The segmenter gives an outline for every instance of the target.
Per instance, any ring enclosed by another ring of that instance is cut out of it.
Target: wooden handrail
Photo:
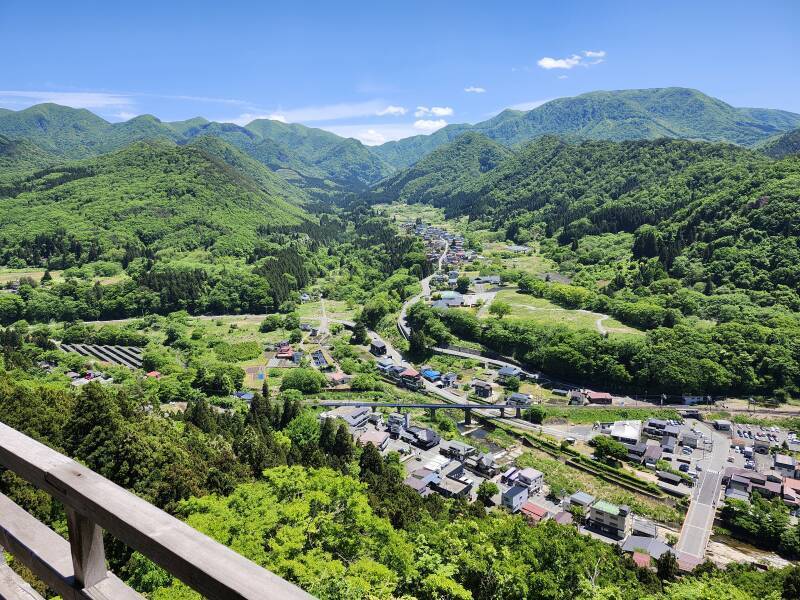
[[[149,558],[183,582],[210,600],[287,600],[312,598],[306,592],[215,541],[89,469],[8,426],[0,422],[0,463],[64,504],[67,509],[73,572],[64,574],[66,578],[72,577],[72,589],[84,591],[88,588],[100,588],[109,578],[105,571],[100,528]],[[5,524],[5,511],[0,511],[0,535]],[[84,594],[73,597],[101,599],[105,596]],[[28,565],[38,577],[47,575]],[[8,550],[17,557],[13,548]]]

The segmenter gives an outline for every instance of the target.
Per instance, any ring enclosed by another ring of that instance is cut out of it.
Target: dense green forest
[[[434,202],[448,193],[450,189],[457,189],[484,173],[493,169],[512,154],[510,150],[478,133],[468,132],[458,137],[451,143],[439,148],[412,166],[382,181],[374,186],[369,200],[375,202]]]
[[[304,195],[264,168],[255,181],[241,165],[245,162],[229,164],[198,146],[179,147],[156,142],[141,142],[114,153],[50,168],[8,183],[0,188],[2,263],[59,268],[99,258],[122,261],[125,256],[137,256],[160,249],[185,250],[203,249],[222,255],[244,255],[254,244],[259,226],[300,223],[309,217],[301,207]],[[235,158],[236,152],[232,147],[228,152]]]
[[[795,155],[800,153],[800,129],[796,129],[786,133],[776,135],[758,144],[757,149],[765,154],[774,158],[782,158],[791,155]]]
[[[27,139],[14,140],[0,134],[0,184],[7,180],[12,179],[22,173],[47,166],[57,161],[56,157],[38,147]]]

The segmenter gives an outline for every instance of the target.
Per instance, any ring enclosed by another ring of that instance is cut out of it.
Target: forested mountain
[[[57,161],[56,157],[40,148],[28,140],[13,140],[0,134],[0,182],[7,181],[20,172],[28,171],[50,165]]]
[[[545,136],[526,145],[494,168],[476,178],[467,178],[439,188],[436,197],[429,199],[434,205],[444,207],[449,215],[468,215],[474,218],[491,220],[499,227],[513,218],[524,218],[530,223],[537,221],[547,224],[551,231],[584,217],[593,219],[597,228],[610,231],[630,229],[670,213],[675,208],[670,201],[659,202],[659,190],[650,188],[662,185],[670,178],[695,163],[709,161],[723,165],[740,160],[763,162],[769,160],[758,154],[733,145],[663,139],[654,141],[611,142],[597,141],[570,143],[554,136]]]
[[[546,134],[554,134],[578,140],[616,140],[653,139],[663,137],[728,142],[750,146],[772,135],[799,127],[800,115],[781,110],[737,108],[695,90],[683,88],[655,88],[651,89],[592,92],[574,97],[553,100],[527,112],[507,110],[489,120],[473,125],[455,125],[446,127],[428,136],[417,136],[375,147],[373,151],[395,167],[401,168],[412,164],[429,152],[467,130],[477,131],[505,145],[515,146]]]
[[[89,259],[121,260],[168,248],[174,250],[208,249],[217,254],[242,255],[252,250],[260,226],[300,223],[309,218],[300,206],[305,200],[304,195],[223,142],[202,139],[197,144],[182,147],[159,142],[138,142],[114,153],[50,168],[0,186],[0,241],[1,263],[6,265],[13,256],[32,265],[42,265],[63,255],[71,255],[69,263]]]
[[[27,139],[43,149],[65,158],[82,158],[95,155],[105,151],[103,136],[110,124],[86,109],[75,109],[50,103],[36,105],[23,110],[0,114],[0,133],[11,139]]]
[[[325,130],[307,127],[297,124],[288,124],[276,120],[258,119],[246,125],[246,129],[255,133],[263,139],[273,140],[285,148],[305,164],[316,167],[335,180],[358,187],[378,180],[390,173],[392,169],[359,142],[351,138],[343,138]]]
[[[800,154],[800,128],[787,133],[774,136],[759,144],[756,148],[763,153],[774,158],[781,158],[795,154]]]
[[[393,170],[356,140],[343,138],[329,132],[296,124],[289,125],[276,121],[256,120],[246,128],[227,123],[214,123],[198,118],[172,123],[165,123],[150,115],[142,115],[125,122],[110,123],[88,111],[51,104],[40,104],[17,112],[11,111],[0,114],[0,134],[12,139],[26,139],[57,156],[68,159],[85,158],[117,150],[137,141],[158,140],[183,144],[200,135],[212,135],[223,139],[274,170],[285,169],[287,179],[313,189],[364,188],[367,184],[379,180]]]
[[[379,183],[370,195],[370,200],[374,202],[390,202],[396,200],[408,202],[434,202],[454,188],[460,188],[483,173],[492,170],[505,159],[511,156],[512,152],[503,146],[476,132],[466,132],[450,143],[437,149],[411,167]]]

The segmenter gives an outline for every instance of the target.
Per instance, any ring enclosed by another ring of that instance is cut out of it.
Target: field
[[[612,335],[624,334],[641,335],[641,331],[631,328],[608,316],[583,310],[572,310],[562,308],[545,299],[521,293],[515,290],[503,290],[497,293],[493,301],[501,301],[507,303],[511,308],[511,313],[505,318],[526,320],[539,324],[558,324],[577,329],[591,329],[602,333],[606,331]],[[482,316],[487,311],[482,311]]]
[[[492,242],[484,245],[484,254],[490,262],[506,268],[520,271],[538,276],[547,273],[551,273],[557,271],[557,266],[555,262],[545,257],[537,252],[535,245],[532,245],[532,250],[529,254],[511,252],[507,249],[508,243]]]
[[[327,318],[335,320],[353,320],[356,308],[349,306],[347,302],[334,300],[324,300],[324,313]],[[304,303],[298,306],[297,312],[304,321],[312,320],[319,321],[323,316],[323,303],[320,301]]]
[[[0,286],[25,278],[29,278],[36,282],[40,282],[45,272],[45,269],[14,269],[0,268]],[[92,282],[98,282],[102,285],[108,285],[117,283],[127,278],[127,275],[121,274],[115,276],[105,277],[91,277]],[[61,271],[51,271],[52,281],[55,283],[61,283],[65,280]]]

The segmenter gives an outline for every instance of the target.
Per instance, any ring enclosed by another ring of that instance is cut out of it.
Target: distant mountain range
[[[551,134],[574,140],[606,140],[619,141],[667,137],[707,141],[722,141],[750,147],[768,137],[800,127],[800,115],[785,111],[768,109],[736,108],[696,90],[684,88],[656,88],[652,89],[593,92],[574,97],[556,99],[529,111],[506,110],[489,120],[472,125],[450,125],[426,136],[416,136],[384,144],[371,150],[396,169],[411,165],[430,152],[467,131],[476,131],[506,146],[516,146],[541,136]]]
[[[47,165],[57,160],[86,158],[117,150],[137,141],[150,140],[184,145],[199,137],[208,136],[221,139],[313,195],[325,196],[362,190],[381,181],[379,188],[387,191],[399,182],[381,182],[467,132],[478,133],[499,144],[488,153],[501,153],[499,146],[514,148],[544,135],[555,135],[571,141],[592,140],[619,141],[667,137],[707,141],[721,141],[752,147],[800,127],[800,114],[770,109],[736,108],[700,92],[684,88],[659,88],[655,89],[596,92],[554,100],[530,111],[506,110],[491,119],[475,124],[452,124],[429,135],[416,136],[374,147],[319,129],[264,119],[255,120],[244,127],[229,123],[210,122],[200,117],[178,122],[163,122],[148,114],[120,123],[110,123],[85,109],[74,109],[53,104],[41,104],[19,111],[0,110],[0,133],[8,142],[26,140],[32,146],[7,151],[0,167],[9,170]]]
[[[85,109],[75,109],[54,104],[40,104],[20,111],[0,113],[0,134],[15,140],[28,140],[43,150],[63,159],[77,159],[95,156],[116,150],[138,141],[165,141],[183,145],[200,136],[211,136],[220,138],[276,171],[283,171],[287,179],[306,187],[330,190],[363,188],[391,173],[393,169],[356,140],[343,138],[324,130],[267,120],[256,120],[243,127],[229,123],[217,123],[198,118],[177,122],[163,122],[151,115],[142,115],[125,122],[110,123]]]

